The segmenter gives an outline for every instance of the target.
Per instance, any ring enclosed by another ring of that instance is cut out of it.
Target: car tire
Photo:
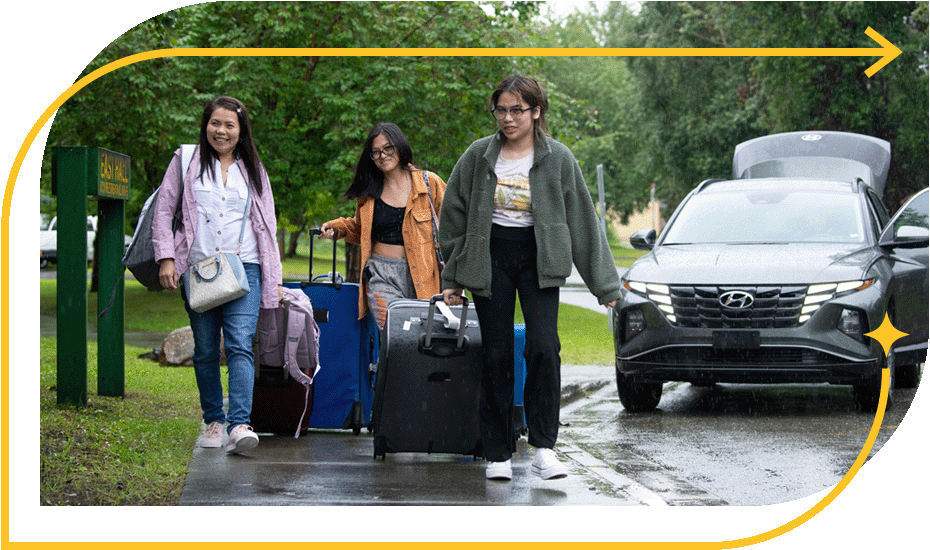
[[[47,258],[44,257],[40,257],[40,269],[43,269],[47,267],[49,262]]]
[[[617,383],[618,395],[622,405],[628,412],[648,412],[654,410],[660,402],[663,387],[662,382],[643,381],[628,377],[621,373],[618,368],[616,373],[617,377]]]
[[[890,410],[893,406],[894,400],[895,376],[894,355],[886,356],[882,366],[884,368],[865,381],[861,383],[853,385],[853,395],[856,408],[859,412],[872,413],[876,412],[881,397],[882,381],[882,370],[887,367],[891,378],[889,388],[888,398],[886,406],[886,410]]]
[[[917,364],[909,364],[896,366],[895,379],[895,388],[910,389],[917,388],[920,380],[920,366]]]

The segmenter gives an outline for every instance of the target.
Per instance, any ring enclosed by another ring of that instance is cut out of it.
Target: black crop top
[[[403,245],[403,236],[402,225],[406,207],[394,207],[385,203],[382,199],[378,198],[375,203],[372,225],[372,236],[373,240],[381,243],[395,245]]]

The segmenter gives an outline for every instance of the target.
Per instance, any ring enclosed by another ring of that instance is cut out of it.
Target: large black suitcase
[[[476,319],[468,320],[468,300],[461,306],[446,307],[438,294],[429,300],[399,300],[389,304],[379,359],[372,415],[374,457],[385,457],[387,453],[412,452],[465,454],[482,457],[478,416],[481,366],[482,359],[480,330]],[[458,326],[448,320],[447,313],[458,320]]]

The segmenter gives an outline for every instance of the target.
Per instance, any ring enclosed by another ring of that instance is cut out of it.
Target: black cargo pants
[[[492,267],[491,298],[474,297],[474,303],[480,325],[484,358],[480,405],[480,421],[483,452],[487,460],[496,462],[508,460],[515,450],[513,415],[514,387],[514,331],[513,322],[516,299],[518,292],[526,326],[526,343],[524,352],[527,368],[524,393],[524,404],[530,443],[534,447],[553,448],[557,439],[561,390],[560,373],[560,344],[557,331],[559,296],[559,287],[539,289],[536,244],[533,227],[516,228],[493,225],[490,244]]]

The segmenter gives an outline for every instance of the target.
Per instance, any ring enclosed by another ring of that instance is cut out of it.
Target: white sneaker
[[[231,430],[226,448],[227,453],[238,453],[253,449],[258,445],[259,439],[257,435],[252,430],[251,426],[241,424],[236,426]]]
[[[224,428],[223,424],[219,422],[213,422],[206,426],[205,426],[203,431],[198,440],[198,446],[204,448],[219,448],[223,445]]]
[[[531,466],[531,472],[545,480],[564,478],[568,475],[568,471],[566,467],[560,463],[555,453],[552,449],[544,448],[538,448]]]
[[[512,475],[511,460],[509,459],[502,462],[490,462],[489,460],[486,470],[486,479],[503,480],[512,480]]]

